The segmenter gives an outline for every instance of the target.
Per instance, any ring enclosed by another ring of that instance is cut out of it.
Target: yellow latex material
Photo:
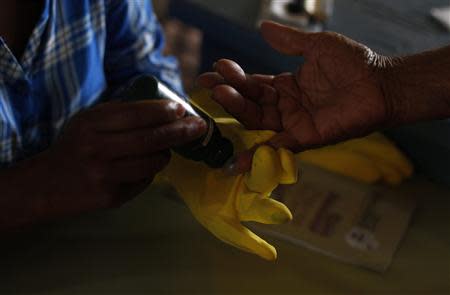
[[[185,159],[175,154],[167,167],[160,175],[174,186],[197,220],[219,239],[240,249],[256,254],[265,259],[270,260],[276,259],[277,255],[276,249],[240,223],[243,221],[253,221],[268,224],[279,224],[292,220],[292,215],[288,208],[283,204],[270,198],[271,191],[280,183],[293,183],[297,181],[297,170],[296,161],[292,153],[283,149],[275,150],[268,146],[263,145],[256,150],[253,159],[253,166],[250,172],[236,176],[229,176],[219,169],[212,169],[201,163]],[[246,148],[251,142],[256,143],[266,141],[274,132],[259,132],[247,131],[234,120],[226,119],[217,119],[218,126],[234,143],[238,151]]]
[[[299,154],[298,157],[303,161],[316,165],[333,172],[344,175],[363,182],[368,183],[384,182],[390,185],[398,185],[413,174],[413,167],[411,163],[391,141],[383,135],[379,133],[375,133],[366,137],[347,141],[333,146],[307,151]]]
[[[413,166],[410,162],[395,145],[393,142],[380,133],[374,133],[366,137],[347,141],[336,145],[304,152],[299,154],[297,157],[306,162],[316,165],[333,172],[344,175],[363,182],[371,184],[378,182],[383,182],[392,185],[398,185],[413,174]],[[222,117],[222,120],[234,121],[223,109],[222,107],[210,99],[210,91],[203,89],[197,89],[192,94],[192,100],[199,106],[209,113],[212,117]],[[255,142],[255,138],[252,137],[269,139],[274,133],[260,130],[261,134],[250,134],[246,137],[247,141],[241,144],[249,149]]]
[[[258,255],[268,260],[276,259],[276,249],[244,226],[240,221],[253,221],[269,224],[278,224],[292,220],[292,215],[285,205],[269,198],[271,192],[280,184],[296,183],[297,179],[297,166],[294,154],[284,149],[275,150],[268,146],[263,145],[256,150],[253,158],[251,171],[244,175],[234,176],[225,175],[221,170],[213,170],[200,163],[191,161],[175,155],[169,165],[162,174],[177,190],[197,220],[219,239],[238,248]],[[304,152],[298,156],[301,160],[315,164],[327,169],[367,183],[372,183],[382,180],[390,184],[397,184],[412,174],[412,165],[390,141],[379,133],[366,138],[349,141],[335,146]],[[232,141],[237,152],[248,149],[259,143],[269,140],[275,133],[271,131],[250,131],[228,116],[221,107],[209,98],[210,92],[198,89],[191,97],[194,103],[214,118],[224,136]]]

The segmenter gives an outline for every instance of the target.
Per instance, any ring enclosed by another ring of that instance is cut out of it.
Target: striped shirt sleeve
[[[113,0],[108,3],[106,22],[106,45],[104,65],[108,87],[113,89],[122,85],[135,76],[143,74],[151,74],[157,77],[178,93],[183,94],[183,90],[178,68],[178,64],[175,58],[168,56],[163,56],[164,38],[161,27],[153,11],[151,3],[146,0]]]

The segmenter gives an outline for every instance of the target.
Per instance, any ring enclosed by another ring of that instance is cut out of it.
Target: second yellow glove
[[[368,136],[343,142],[332,146],[306,151],[299,154],[298,158],[303,161],[309,163],[314,164],[327,170],[341,174],[366,183],[375,183],[381,181],[391,185],[396,185],[408,178],[413,174],[413,166],[406,156],[397,148],[393,142],[380,133],[374,133]]]

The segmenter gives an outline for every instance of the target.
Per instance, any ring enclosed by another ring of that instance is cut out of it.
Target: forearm
[[[446,47],[426,52],[420,54],[391,59],[384,65],[381,76],[381,85],[386,101],[389,125],[399,125],[427,120],[450,118],[450,46]]]

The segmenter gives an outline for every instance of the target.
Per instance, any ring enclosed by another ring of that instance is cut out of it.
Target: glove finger
[[[292,220],[292,215],[289,209],[282,203],[275,200],[269,198],[261,197],[261,195],[253,194],[246,194],[241,196],[238,209],[239,217],[241,221],[252,221],[261,223],[266,224],[280,224],[285,223]]]
[[[386,162],[382,161],[375,161],[374,163],[376,166],[380,171],[382,175],[383,181],[391,185],[397,185],[401,183],[404,178],[404,177],[400,171],[395,167]]]
[[[382,135],[376,133],[367,137],[351,140],[343,143],[341,146],[349,150],[355,151],[365,155],[375,160],[381,160],[389,163],[400,171],[404,177],[410,177],[414,171],[413,166],[407,157],[396,147],[394,143]]]
[[[282,173],[282,170],[279,157],[277,152],[272,148],[268,146],[260,146],[255,152],[252,161],[252,167],[250,172],[246,174],[245,179],[245,183],[248,189],[253,192],[257,192],[265,195],[269,195],[277,186],[279,184],[279,180]]]
[[[224,242],[244,251],[252,253],[271,261],[276,259],[277,255],[276,249],[271,245],[244,226],[237,221],[220,218],[217,218],[212,221],[210,220],[207,224],[203,223],[206,228],[218,238]]]
[[[279,182],[281,184],[292,184],[297,182],[298,178],[298,169],[297,162],[292,152],[286,149],[282,148],[280,148],[279,150],[278,148],[278,153],[280,160],[282,171]]]

